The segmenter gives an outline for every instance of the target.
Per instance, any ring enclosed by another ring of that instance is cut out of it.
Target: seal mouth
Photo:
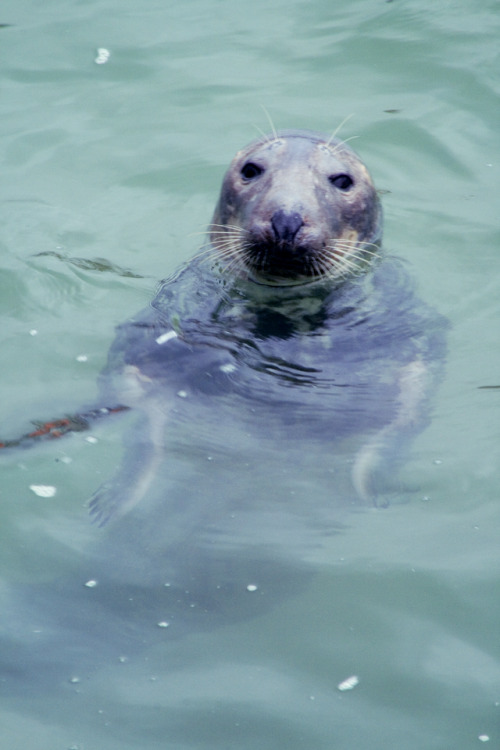
[[[367,257],[360,252],[359,234],[355,231],[347,232],[340,238],[322,237],[317,228],[312,228],[300,212],[295,211],[289,212],[280,209],[275,211],[267,222],[248,229],[245,235],[247,242],[242,248],[244,255],[243,261],[252,277],[261,283],[286,285],[310,283],[318,280],[343,278],[360,273]]]
[[[247,245],[244,255],[243,262],[250,276],[256,281],[273,285],[299,285],[323,281],[336,285],[368,272],[381,257],[381,240],[369,241],[360,239],[357,231],[347,231],[342,236],[319,242],[309,242],[304,241],[297,243],[277,242],[258,242]]]
[[[246,249],[244,262],[248,270],[254,279],[263,282],[288,284],[309,282],[328,276],[328,270],[320,261],[318,254],[305,245],[297,245],[284,241],[275,243],[257,242]]]
[[[221,271],[260,284],[272,286],[295,286],[309,284],[320,281],[340,283],[366,272],[380,256],[380,241],[371,242],[360,240],[356,232],[349,232],[338,238],[332,238],[318,246],[295,237],[293,242],[289,238],[276,241],[276,237],[260,238],[252,237],[249,231],[239,226],[233,226],[212,224],[209,231],[211,243],[200,255],[208,260],[215,260]]]

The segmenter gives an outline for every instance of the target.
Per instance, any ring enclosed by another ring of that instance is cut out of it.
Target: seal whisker
[[[228,235],[224,236],[223,234],[220,236],[218,236],[213,239],[212,244],[217,247],[222,248],[229,245],[233,245],[237,246],[239,244],[243,244],[241,237],[233,235]]]
[[[229,244],[224,248],[216,248],[217,252],[212,255],[211,258],[224,261],[228,263],[232,261],[234,258],[239,259],[243,255],[241,247],[233,244]]]
[[[350,137],[339,141],[333,149],[330,148],[331,155],[334,156],[340,151],[341,151],[346,144],[350,141],[359,138],[359,136],[352,136]]]
[[[240,252],[240,247],[231,243],[224,247],[221,247],[217,245],[211,245],[205,250],[195,255],[197,259],[208,262],[213,260],[226,261],[230,261],[233,257],[237,257]]]
[[[333,132],[328,140],[325,145],[329,147],[331,143],[335,138],[344,125],[352,118],[354,113],[351,113],[344,118]]]
[[[363,247],[357,248],[352,248],[340,246],[337,249],[337,251],[343,252],[344,257],[348,257],[354,260],[357,260],[365,262],[370,262],[379,257],[379,254],[369,250],[365,250]]]
[[[209,224],[205,229],[195,232],[189,233],[188,237],[189,236],[206,236],[210,237],[211,234],[218,232],[225,234],[234,233],[240,233],[245,231],[241,226],[235,225],[213,224]]]
[[[244,229],[239,225],[226,224],[218,223],[210,223],[207,228],[207,232],[211,232],[212,228],[217,227],[221,228],[225,230],[232,229],[240,231],[244,231]]]
[[[372,263],[375,257],[360,253],[349,250],[346,251],[342,248],[338,248],[335,252],[335,256],[343,260],[348,260],[355,266],[360,267],[366,267]]]
[[[238,272],[243,271],[247,266],[245,250],[244,252],[235,253],[230,257],[227,263],[224,268],[225,275],[231,276]]]
[[[209,233],[209,240],[211,236],[213,242],[239,241],[243,238],[243,233],[239,233],[230,231],[228,232],[218,231]]]
[[[355,262],[355,260],[352,256],[342,253],[336,248],[331,248],[331,259],[332,267],[339,271],[346,272],[349,270],[356,274],[362,270],[359,263]]]
[[[200,258],[204,257],[209,258],[221,258],[227,255],[231,256],[239,251],[243,243],[242,239],[246,231],[240,227],[234,226],[225,231],[224,229],[208,231],[206,233],[212,240],[210,244],[200,250],[196,257]],[[214,226],[224,226],[222,225],[211,225]]]
[[[216,254],[229,255],[235,255],[243,253],[252,245],[241,239],[241,237],[230,237],[216,237],[212,244],[214,249],[216,250]]]
[[[334,262],[341,263],[348,263],[354,268],[356,267],[355,260],[357,259],[353,252],[342,252],[342,248],[331,248],[332,258]]]
[[[211,235],[218,234],[227,236],[228,235],[233,236],[237,236],[242,232],[237,232],[236,229],[232,230],[224,230],[206,230],[202,232],[193,233],[193,234],[189,236],[204,236],[210,238]]]
[[[331,254],[320,251],[314,258],[311,258],[309,264],[310,272],[309,276],[314,280],[329,278],[333,280],[338,277],[338,265],[336,262],[332,262],[332,258]]]
[[[219,237],[215,237],[211,240],[214,247],[223,248],[228,246],[232,246],[236,247],[241,246],[246,243],[242,238],[233,236],[229,236],[225,237],[221,236]]]
[[[214,243],[204,247],[194,256],[197,259],[209,259],[213,257],[217,258],[226,255],[226,247]],[[228,248],[232,247],[228,243]]]
[[[221,243],[231,241],[242,241],[242,233],[218,231],[214,232],[207,233],[208,235],[207,239],[210,240],[212,237],[212,243]]]
[[[343,237],[339,237],[333,241],[333,242],[347,246],[358,247],[360,246],[365,247],[372,247],[380,250],[380,245],[377,243],[375,243],[357,240],[351,240]]]
[[[277,130],[271,117],[269,112],[266,107],[262,104],[260,105],[268,121],[271,128],[273,138],[268,140],[264,142],[272,142],[278,140],[278,135]]]
[[[260,127],[254,124],[253,126],[259,134],[260,136],[259,140],[263,145],[267,144],[271,142],[269,135],[263,131]]]
[[[312,265],[314,272],[314,277],[317,279],[323,278],[329,276],[331,271],[331,264],[324,263],[321,258],[317,258]]]
[[[344,250],[351,255],[357,255],[358,257],[367,256],[374,258],[378,257],[380,254],[380,248],[372,243],[362,244],[364,243],[355,243],[345,242],[342,240],[338,240],[328,246],[332,249],[339,250]],[[370,249],[370,247],[377,248],[374,250]]]
[[[346,254],[347,256],[355,261],[360,261],[361,263],[371,265],[374,260],[378,259],[378,255],[371,253],[366,253],[361,250],[359,251],[352,251]]]
[[[211,230],[210,232],[206,232],[206,234],[211,235],[231,236],[238,237],[242,234],[242,231],[230,230],[226,231],[222,230]]]

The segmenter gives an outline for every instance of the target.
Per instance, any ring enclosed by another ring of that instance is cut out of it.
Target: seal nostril
[[[304,223],[300,214],[295,212],[291,213],[288,213],[280,209],[274,213],[271,219],[271,224],[277,241],[291,244],[300,229],[304,224]]]

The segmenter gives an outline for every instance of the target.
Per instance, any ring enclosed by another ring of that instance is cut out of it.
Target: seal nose
[[[289,214],[281,209],[274,213],[271,219],[271,224],[277,241],[282,243],[291,245],[298,232],[304,223],[300,214],[295,212]]]

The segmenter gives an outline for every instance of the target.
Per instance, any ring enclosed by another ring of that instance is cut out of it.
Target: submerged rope
[[[109,415],[129,410],[130,406],[118,405],[114,407],[104,407],[90,410],[86,412],[71,415],[45,422],[37,421],[32,422],[36,429],[30,432],[24,434],[18,438],[4,441],[0,440],[0,449],[5,448],[9,448],[31,443],[41,439],[54,439],[59,438],[68,433],[73,432],[81,432],[90,429],[90,423],[94,420]]]

